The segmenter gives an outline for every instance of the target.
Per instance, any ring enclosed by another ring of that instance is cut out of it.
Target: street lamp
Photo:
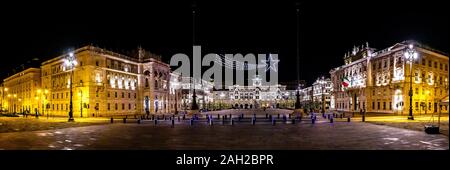
[[[225,98],[225,94],[222,92],[220,95],[221,102],[220,103],[220,110],[222,110],[223,98],[224,96]]]
[[[409,108],[409,113],[408,120],[414,120],[412,108],[412,99],[413,95],[412,84],[412,64],[414,60],[418,58],[418,54],[414,48],[414,47],[411,43],[406,50],[404,54],[405,59],[409,61],[410,65],[410,84],[409,95],[410,99]]]
[[[319,81],[320,87],[321,85],[321,101],[322,108],[321,110],[323,115],[325,112],[325,107],[324,92],[324,87],[326,82],[324,78],[325,77],[321,77],[321,79]]]
[[[69,53],[69,57],[68,57],[64,60],[64,64],[71,69],[70,74],[70,93],[70,102],[69,113],[69,117],[68,121],[71,122],[75,121],[74,120],[73,115],[73,110],[72,97],[73,97],[72,93],[73,75],[74,66],[77,65],[77,62],[75,58],[73,52]]]

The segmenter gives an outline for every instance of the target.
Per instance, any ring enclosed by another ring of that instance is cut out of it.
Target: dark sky
[[[0,66],[2,79],[15,68],[36,57],[42,61],[59,55],[68,50],[90,44],[119,52],[133,50],[140,45],[146,49],[163,56],[163,60],[168,61],[173,54],[180,53],[192,54],[192,1],[143,2],[132,0],[118,2],[69,1],[62,3],[45,3],[19,2],[5,5],[0,11],[1,27],[1,59]],[[445,2],[432,0],[415,2],[407,1],[379,1],[354,2],[314,1],[301,2],[300,13],[300,39],[301,79],[306,79],[309,84],[321,75],[327,75],[330,69],[343,64],[342,56],[355,45],[361,45],[367,41],[374,48],[381,49],[405,40],[413,39],[448,53],[449,41],[449,19]],[[221,53],[278,53],[280,61],[279,66],[280,81],[296,80],[296,22],[295,1],[283,1],[245,2],[229,1],[197,1],[196,34],[197,44],[201,45],[203,55],[210,52]]]

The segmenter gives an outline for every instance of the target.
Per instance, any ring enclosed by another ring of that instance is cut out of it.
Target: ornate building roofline
[[[15,74],[4,79],[3,82],[6,82],[18,77],[22,74],[26,74],[27,73],[36,71],[40,71],[40,68],[36,68],[32,67],[30,68],[28,68],[22,71]]]

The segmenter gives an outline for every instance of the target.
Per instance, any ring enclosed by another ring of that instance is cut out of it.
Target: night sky
[[[57,56],[72,49],[91,44],[121,53],[136,49],[139,45],[154,53],[162,55],[163,60],[167,62],[173,54],[180,53],[192,54],[192,1],[184,1],[144,2],[129,0],[122,2],[101,2],[77,1],[54,4],[46,3],[15,3],[4,6],[0,11],[1,27],[1,58],[0,67],[2,80],[15,69],[20,71],[21,65],[39,57],[38,63]],[[301,79],[305,79],[310,85],[318,76],[327,75],[330,69],[342,65],[344,53],[351,50],[354,45],[362,45],[367,41],[371,47],[382,49],[401,41],[412,39],[428,45],[448,54],[449,40],[449,18],[445,1],[426,0],[419,3],[407,1],[371,1],[359,2],[309,1],[300,3],[300,37]],[[247,2],[229,1],[196,1],[197,11],[195,26],[197,44],[202,46],[202,54],[213,53],[278,53],[280,61],[279,66],[280,81],[296,80],[295,72],[296,68],[296,1],[283,1]]]

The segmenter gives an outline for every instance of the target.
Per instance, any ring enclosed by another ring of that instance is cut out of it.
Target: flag
[[[342,84],[344,87],[348,87],[350,85],[350,81],[346,78],[348,77],[344,77],[342,80]]]

